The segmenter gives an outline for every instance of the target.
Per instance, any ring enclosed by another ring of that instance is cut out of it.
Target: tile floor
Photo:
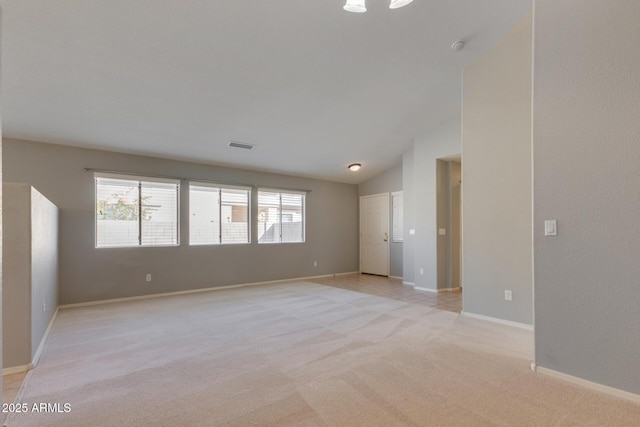
[[[369,294],[407,302],[425,305],[447,311],[460,313],[462,309],[462,291],[458,290],[450,292],[443,292],[437,293],[425,291],[417,290],[408,285],[403,285],[400,279],[394,279],[386,277],[364,274],[353,274],[326,278],[313,279],[312,282]]]

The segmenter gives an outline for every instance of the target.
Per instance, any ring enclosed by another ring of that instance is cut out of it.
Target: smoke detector
[[[451,45],[452,50],[457,51],[461,50],[465,46],[465,42],[461,40],[457,40]]]

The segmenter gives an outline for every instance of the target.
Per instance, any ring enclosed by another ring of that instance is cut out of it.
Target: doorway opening
[[[462,156],[458,154],[437,160],[436,171],[437,194],[436,198],[437,212],[436,218],[437,224],[437,287],[439,292],[448,291],[461,291],[462,287],[462,228],[461,224],[462,202]]]
[[[360,197],[360,272],[363,273],[385,276],[389,276],[389,193],[372,195]]]

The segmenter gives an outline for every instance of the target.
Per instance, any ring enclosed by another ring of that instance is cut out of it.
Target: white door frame
[[[389,277],[390,275],[390,244],[391,240],[390,231],[390,193],[386,192],[387,193],[382,193],[374,194],[370,195],[360,196],[359,205],[359,272],[362,273],[362,244],[363,246],[362,237],[362,223],[363,225],[362,216],[362,203],[363,199],[382,197],[386,197],[387,215],[387,222],[385,225],[386,229],[387,243],[387,260],[385,268],[386,268],[386,276]]]

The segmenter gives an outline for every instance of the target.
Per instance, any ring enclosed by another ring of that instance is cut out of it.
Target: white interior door
[[[387,276],[389,275],[389,193],[360,197],[360,272],[365,273]]]

